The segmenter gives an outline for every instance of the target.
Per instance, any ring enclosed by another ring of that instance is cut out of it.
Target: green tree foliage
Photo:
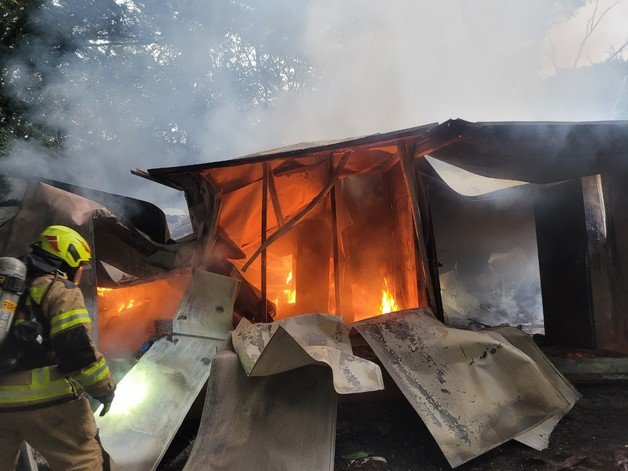
[[[303,1],[286,2],[280,7],[267,7],[263,1],[186,2],[170,1],[143,3],[135,1],[93,0],[75,1],[59,0],[1,0],[5,13],[2,30],[0,99],[2,103],[2,148],[10,138],[36,139],[48,149],[71,146],[77,152],[87,152],[96,143],[121,144],[129,126],[160,141],[166,153],[170,151],[177,155],[195,152],[196,144],[190,136],[197,134],[199,124],[223,105],[234,105],[239,109],[267,106],[282,95],[306,85],[313,71],[298,54],[298,21],[294,24],[293,37],[288,34],[278,38],[265,24],[268,15],[286,15],[299,19],[298,9],[303,7]]]
[[[8,93],[6,85],[7,64],[21,47],[36,36],[33,26],[29,20],[31,14],[41,6],[41,0],[0,0],[0,11],[2,11],[2,17],[0,21],[0,156],[4,150],[8,141],[13,138],[22,138],[34,135],[41,135],[40,130],[26,119],[27,105]]]

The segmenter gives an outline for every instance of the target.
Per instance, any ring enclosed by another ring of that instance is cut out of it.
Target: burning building
[[[186,469],[248,469],[254,464],[262,468],[332,469],[336,396],[383,389],[380,366],[353,353],[356,342],[381,364],[430,430],[450,464],[455,467],[512,438],[543,450],[555,425],[580,396],[525,333],[505,326],[474,332],[445,326],[492,310],[491,325],[525,321],[530,298],[538,298],[536,318],[545,334],[544,343],[557,348],[622,353],[628,350],[624,275],[628,262],[624,192],[628,146],[628,123],[472,123],[456,120],[393,132],[343,140],[302,144],[212,163],[133,172],[140,176],[185,192],[194,233],[179,241],[170,240],[160,215],[148,207],[135,212],[133,224],[114,217],[98,204],[75,195],[70,198],[45,185],[31,186],[16,217],[5,228],[5,255],[24,249],[20,230],[38,231],[32,224],[34,207],[49,220],[81,227],[96,247],[97,271],[86,288],[89,299],[98,304],[101,349],[112,354],[132,351],[155,330],[155,321],[172,319],[167,336],[158,339],[120,383],[121,397],[99,424],[103,441],[124,469],[155,469],[195,398],[207,383],[205,407],[197,440]],[[480,200],[459,196],[427,161],[428,156],[483,176],[527,183]],[[270,404],[280,409],[280,419],[269,415]],[[501,298],[499,310],[484,300]],[[517,273],[524,262],[532,275]],[[483,393],[490,383],[492,396]]]
[[[185,192],[194,228],[205,248],[203,263],[218,251],[212,249],[219,227],[241,251],[240,258],[230,260],[265,299],[257,314],[267,320],[312,312],[326,312],[342,316],[346,324],[387,312],[417,307],[429,307],[438,319],[443,319],[438,263],[452,264],[453,252],[487,251],[486,267],[515,246],[526,246],[525,257],[537,258],[546,334],[551,343],[574,347],[627,351],[623,273],[627,258],[623,241],[626,223],[622,208],[628,141],[628,123],[473,123],[455,120],[406,130],[352,139],[296,145],[230,160],[190,166],[156,169],[134,173]],[[502,213],[474,208],[471,199],[457,196],[423,157],[430,156],[482,176],[532,183],[511,191],[504,199],[515,203]],[[528,239],[505,247],[480,247],[501,239],[504,246],[527,226]],[[470,225],[455,225],[465,217],[484,225],[484,232],[469,232]],[[507,232],[491,239],[488,231],[500,232],[510,218]],[[478,268],[469,267],[467,279],[478,275]]]

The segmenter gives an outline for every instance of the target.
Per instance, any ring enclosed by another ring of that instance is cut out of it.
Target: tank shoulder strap
[[[32,320],[33,309],[38,313],[41,313],[41,307],[50,292],[51,289],[54,284],[59,278],[59,273],[55,272],[53,280],[38,293],[32,293],[31,289],[33,280],[29,280],[27,281],[24,295],[20,298],[18,306],[22,305],[23,311],[31,318],[28,320]],[[30,310],[26,304],[27,300],[30,300]]]

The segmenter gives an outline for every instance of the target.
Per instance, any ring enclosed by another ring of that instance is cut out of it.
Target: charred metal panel
[[[336,399],[330,371],[319,366],[307,366],[291,371],[267,377],[247,377],[236,354],[230,350],[222,350],[214,357],[201,423],[192,452],[184,469],[188,471],[205,470],[246,471],[250,470],[267,471],[284,470],[317,471],[332,470],[334,466]]]
[[[38,181],[88,199],[97,203],[105,207],[119,218],[129,223],[147,235],[153,240],[159,243],[166,243],[170,237],[165,215],[162,210],[152,203],[125,196],[115,194],[91,189],[39,177],[32,177],[28,176],[26,180]]]
[[[579,179],[562,183],[540,190],[535,203],[535,215],[543,305],[545,333],[549,342],[556,345],[585,348],[595,348],[595,336],[593,318],[593,308],[587,258],[588,246],[582,188]]]
[[[413,407],[423,420],[450,464],[455,467],[541,424],[556,414],[569,408],[570,404],[544,375],[529,357],[506,341],[496,339],[488,334],[449,328],[420,310],[412,310],[383,315],[354,324],[359,333],[363,336]]]
[[[42,183],[32,183],[28,185],[19,211],[11,223],[10,230],[3,241],[2,255],[18,257],[30,252],[30,245],[37,240],[40,232],[49,225],[66,225],[76,229],[83,235],[93,249],[94,247],[94,237],[93,222],[95,214],[104,215],[111,215],[108,211],[98,204],[85,198]],[[84,295],[86,305],[92,317],[92,337],[98,342],[98,312],[96,308],[96,276],[94,270],[87,270],[80,287]]]
[[[626,165],[628,154],[628,121],[584,122],[487,122],[473,123],[457,119],[445,122],[432,131],[432,136],[445,128],[458,137],[455,142],[432,153],[434,157],[467,170],[484,176],[542,183],[553,182],[600,173],[605,169],[620,168]]]

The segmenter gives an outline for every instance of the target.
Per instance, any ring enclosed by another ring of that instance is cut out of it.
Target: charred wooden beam
[[[335,313],[337,316],[341,315],[342,307],[341,300],[340,279],[339,256],[338,224],[337,216],[336,185],[335,182],[330,191],[331,221],[332,219],[332,239],[333,261],[335,298]],[[329,161],[330,173],[333,177],[333,154],[330,154]]]
[[[614,323],[614,295],[612,281],[612,266],[608,244],[607,215],[602,187],[601,175],[595,175],[581,178],[584,207],[585,224],[587,236],[587,257],[589,272],[589,277],[592,294],[591,299],[593,311],[594,329],[597,348],[613,348],[615,341],[616,329]]]
[[[419,284],[419,300],[421,305],[426,305],[430,307],[433,313],[438,314],[438,308],[428,265],[427,255],[424,237],[424,232],[419,199],[417,195],[418,190],[417,186],[415,162],[414,158],[415,154],[415,143],[410,143],[404,141],[398,145],[400,160],[404,178],[405,185],[411,202],[417,242],[418,248],[418,255],[417,266],[421,279],[417,280]]]
[[[283,226],[285,224],[285,220],[283,216],[275,184],[274,179],[272,172],[270,172],[268,182],[269,192],[273,206],[275,214],[279,227]]]
[[[268,200],[269,166],[269,162],[264,162],[263,165],[262,203],[261,228],[261,299],[263,311],[267,317],[267,253],[266,248],[267,226]],[[266,318],[266,322],[270,321]]]

